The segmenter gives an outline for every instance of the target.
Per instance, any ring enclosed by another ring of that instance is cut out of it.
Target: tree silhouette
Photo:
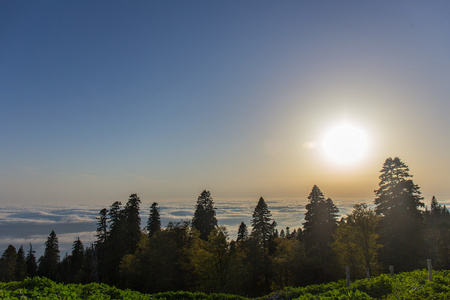
[[[315,184],[308,198],[309,202],[306,206],[307,212],[306,210],[303,232],[306,251],[309,257],[318,261],[319,268],[316,271],[317,281],[323,281],[328,280],[329,273],[326,269],[326,265],[329,265],[332,258],[333,257],[330,245],[333,241],[333,234],[337,227],[337,213],[339,211],[330,198],[326,200],[320,189]]]
[[[57,276],[57,266],[60,258],[60,254],[58,240],[56,233],[52,230],[47,239],[45,246],[44,254],[39,260],[38,275],[46,277],[50,279],[55,280]]]
[[[148,234],[149,237],[153,236],[156,232],[161,230],[161,223],[159,209],[158,204],[159,203],[153,202],[150,208],[150,212],[149,217],[147,224],[147,228]]]
[[[376,207],[375,211],[381,216],[380,229],[380,240],[384,246],[381,252],[381,257],[386,266],[391,265],[396,265],[396,270],[403,271],[407,271],[412,270],[420,266],[419,261],[424,258],[424,254],[423,247],[424,243],[423,234],[423,217],[419,208],[424,206],[419,188],[411,179],[408,166],[397,157],[393,158],[387,158],[382,168],[380,177],[379,189],[375,191],[376,198],[375,201]]]
[[[115,201],[110,207],[109,211],[108,211],[110,226],[110,228],[114,227],[114,223],[115,224],[119,221],[121,214],[122,207],[122,203],[119,201]]]
[[[0,281],[7,282],[15,280],[15,273],[16,269],[17,255],[15,247],[13,245],[9,245],[5,251],[3,253],[0,259]]]
[[[17,258],[15,268],[15,279],[16,281],[20,281],[26,278],[27,276],[26,260],[24,251],[23,246],[21,246],[18,251],[17,254]]]
[[[125,221],[125,233],[124,240],[126,247],[124,254],[130,254],[134,253],[140,240],[141,233],[140,224],[141,220],[139,215],[140,205],[141,201],[137,195],[138,194],[131,194],[127,203],[124,209]]]
[[[267,292],[270,284],[270,279],[271,265],[270,256],[274,250],[271,246],[274,238],[274,230],[276,225],[275,221],[272,221],[271,213],[263,197],[260,197],[252,215],[251,224],[252,228],[248,245],[248,254],[247,258],[251,275],[251,284],[249,287],[249,294],[256,294],[262,292]]]
[[[272,221],[271,217],[271,213],[262,196],[260,198],[257,205],[254,210],[251,221],[252,228],[251,235],[252,238],[265,249],[268,249],[270,236],[272,236],[274,232],[274,228],[276,223],[270,222]]]
[[[33,277],[36,276],[37,272],[37,263],[35,255],[35,251],[32,249],[32,245],[31,243],[29,244],[30,248],[27,254],[26,259],[26,268],[27,274],[29,277]]]
[[[441,205],[433,195],[431,202],[431,210],[425,212],[425,227],[426,233],[425,235],[428,246],[429,252],[427,257],[431,258],[433,262],[433,267],[437,268],[448,269],[450,268],[450,213],[446,206]]]
[[[82,270],[83,267],[85,262],[85,254],[84,247],[80,239],[78,237],[73,243],[72,248],[72,252],[70,258],[69,274],[72,282],[81,282],[83,277]]]
[[[216,210],[214,206],[213,200],[209,191],[204,190],[198,198],[194,215],[192,223],[192,227],[200,232],[200,236],[202,240],[207,240],[209,235],[213,229],[217,227]]]
[[[124,208],[121,206],[121,202],[117,201],[112,204],[108,213],[110,226],[109,227],[109,233],[105,241],[102,246],[98,248],[99,273],[99,277],[106,282],[116,284],[119,280],[118,274],[120,262],[125,255],[132,254],[136,251],[139,242],[141,238],[140,219],[139,212],[141,200],[139,198],[136,194],[131,194]]]
[[[100,211],[99,215],[101,215],[96,219],[98,220],[96,233],[97,239],[97,244],[100,244],[105,242],[108,235],[108,227],[107,222],[108,218],[107,217],[108,211],[105,207]]]
[[[242,221],[239,227],[236,242],[246,241],[248,238],[248,230],[246,224],[243,222]]]

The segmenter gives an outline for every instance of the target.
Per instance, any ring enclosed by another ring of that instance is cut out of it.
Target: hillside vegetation
[[[394,276],[383,274],[370,280],[358,280],[352,283],[348,288],[343,280],[329,283],[295,288],[287,288],[256,299],[262,300],[277,299],[450,299],[450,271],[433,271],[433,282],[428,282],[428,272],[424,270],[418,270],[411,272],[401,273]],[[155,294],[144,294],[129,290],[123,290],[100,283],[80,284],[66,284],[56,283],[46,278],[34,277],[18,282],[0,283],[0,299],[144,299],[248,299],[241,296],[215,293],[210,294],[195,292],[167,292]]]

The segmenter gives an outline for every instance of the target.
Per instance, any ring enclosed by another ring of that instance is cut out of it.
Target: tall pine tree
[[[97,248],[98,260],[98,275],[100,279],[108,283],[115,284],[119,282],[118,272],[120,263],[123,257],[128,254],[133,254],[136,250],[141,237],[140,221],[141,221],[139,214],[140,206],[141,201],[137,194],[131,194],[125,206],[121,207],[121,202],[116,201],[112,204],[108,213],[110,226],[108,235],[103,245]]]
[[[423,200],[419,187],[412,181],[408,166],[397,157],[393,158],[387,158],[382,168],[380,177],[379,189],[375,191],[375,196],[376,212],[382,217],[380,223],[380,241],[383,245],[381,252],[381,258],[386,267],[390,265],[394,265],[398,271],[408,271],[420,267],[420,261],[424,259],[424,255],[423,220],[423,215],[419,208],[424,207]]]
[[[309,202],[306,206],[305,222],[303,224],[303,233],[307,252],[315,252],[319,254],[323,254],[328,246],[333,240],[332,235],[337,226],[337,217],[339,211],[330,198],[326,200],[320,189],[315,184],[308,198]]]
[[[159,210],[158,203],[154,202],[151,206],[150,209],[149,220],[148,218],[147,227],[148,235],[149,237],[153,236],[156,232],[161,230],[161,223]]]
[[[207,240],[209,235],[213,229],[217,227],[216,210],[214,206],[213,200],[209,191],[204,190],[198,198],[196,208],[193,219],[192,223],[192,227],[200,232],[200,236],[202,240]]]
[[[79,237],[78,239],[73,242],[72,249],[72,253],[70,257],[70,264],[69,271],[70,279],[72,282],[76,282],[80,283],[82,281],[83,273],[82,275],[82,270],[85,260],[85,254],[84,247]]]
[[[339,211],[330,198],[326,199],[320,189],[315,184],[308,198],[309,202],[306,206],[305,222],[303,224],[303,237],[305,244],[305,249],[309,257],[316,260],[319,267],[316,271],[317,281],[325,281],[330,279],[326,266],[329,265],[333,257],[333,254],[330,246],[333,241],[333,234],[337,227],[337,219]]]
[[[17,281],[21,281],[27,277],[26,261],[25,254],[23,247],[22,245],[17,252],[17,257],[15,269],[15,280]]]
[[[96,233],[97,239],[97,244],[101,244],[105,242],[108,235],[108,227],[107,223],[108,217],[107,219],[108,210],[104,207],[100,212],[98,217],[97,218],[98,222],[97,223],[97,235]]]
[[[124,238],[126,247],[125,254],[133,254],[137,248],[139,242],[141,237],[141,233],[140,224],[141,220],[139,214],[141,201],[137,194],[131,194],[129,199],[124,209],[125,219],[125,234]]]
[[[58,239],[55,232],[52,230],[47,239],[45,246],[44,254],[39,260],[38,275],[54,280],[57,278],[57,267],[60,257],[60,255]]]
[[[433,196],[431,202],[431,210],[425,212],[425,236],[429,251],[427,257],[432,259],[434,268],[449,269],[450,267],[450,212],[445,205],[440,205],[435,196]]]
[[[248,230],[246,224],[243,222],[242,221],[239,227],[236,242],[240,242],[245,241],[248,239]]]
[[[263,248],[268,249],[269,244],[269,240],[271,237],[273,235],[276,223],[272,222],[271,213],[262,196],[260,198],[257,205],[254,210],[252,217],[251,224],[252,226],[251,237],[257,241]]]
[[[9,245],[5,251],[4,252],[0,259],[0,281],[7,282],[15,280],[15,273],[16,269],[17,255],[15,247],[13,245]]]
[[[32,245],[31,243],[29,244],[30,248],[27,254],[26,259],[26,268],[27,274],[29,277],[33,277],[36,276],[37,272],[37,263],[35,255],[35,252],[32,247]]]

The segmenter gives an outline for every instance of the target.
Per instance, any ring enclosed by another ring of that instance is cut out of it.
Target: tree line
[[[318,186],[314,185],[309,195],[302,228],[284,228],[279,231],[265,200],[261,196],[255,208],[249,226],[243,222],[239,226],[236,240],[230,240],[226,227],[218,226],[214,202],[210,192],[205,190],[198,197],[193,220],[170,222],[165,228],[161,228],[160,209],[156,202],[151,205],[147,224],[141,229],[140,208],[141,202],[137,194],[132,194],[126,203],[116,202],[100,211],[97,224],[97,241],[85,249],[80,239],[74,241],[71,254],[60,259],[57,236],[53,230],[48,237],[43,254],[37,261],[31,245],[26,256],[22,245],[17,252],[14,246],[9,245],[0,259],[0,281],[21,280],[28,276],[44,276],[60,282],[74,283],[102,282],[149,293],[177,290],[232,293],[249,296],[257,296],[288,286],[299,286],[336,280],[345,277],[344,267],[349,265],[353,278],[363,278],[387,272],[389,266],[394,266],[396,272],[412,270],[426,266],[426,259],[432,259],[434,268],[450,269],[450,211],[433,197],[429,209],[424,205],[419,186],[413,182],[407,165],[397,157],[386,159],[381,170],[379,187],[375,192],[374,209],[363,203],[355,205],[351,213],[339,219],[339,210],[330,198],[325,197]]]

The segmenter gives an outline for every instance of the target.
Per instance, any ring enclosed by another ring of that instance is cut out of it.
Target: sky
[[[82,205],[98,209],[117,201],[126,202],[130,194],[137,193],[147,208],[154,200],[160,204],[177,203],[181,207],[193,206],[202,189],[210,190],[217,205],[240,200],[254,206],[260,197],[279,203],[304,203],[314,184],[318,185],[326,197],[339,201],[373,203],[382,165],[386,158],[398,156],[407,164],[427,203],[434,194],[440,202],[449,202],[450,160],[448,155],[450,118],[450,1],[62,1],[0,1],[0,204],[1,209],[14,209],[6,217],[24,208],[48,206],[52,208]],[[331,162],[320,147],[328,132],[345,121],[365,133],[368,149],[358,162],[344,165]]]

